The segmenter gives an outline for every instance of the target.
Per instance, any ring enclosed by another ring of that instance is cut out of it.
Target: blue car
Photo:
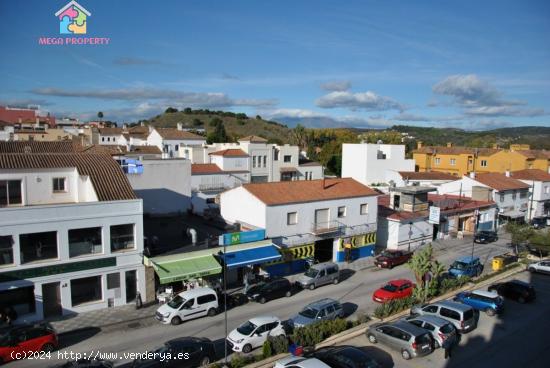
[[[475,309],[479,311],[483,311],[489,316],[493,316],[496,314],[500,314],[503,310],[503,298],[499,296],[496,292],[492,291],[492,292],[480,290],[475,290],[473,291],[467,291],[461,292],[454,297],[454,301],[463,303],[470,306]]]
[[[466,276],[471,277],[476,277],[480,275],[483,270],[483,266],[480,262],[478,257],[465,256],[458,259],[450,266],[449,270],[449,274],[454,277]]]

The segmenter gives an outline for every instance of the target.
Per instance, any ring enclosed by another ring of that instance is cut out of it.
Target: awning
[[[281,167],[280,170],[281,173],[286,173],[286,172],[290,173],[294,172],[298,172],[298,169],[294,167]]]
[[[159,257],[150,259],[149,262],[153,267],[159,278],[161,284],[164,284],[179,281],[194,279],[206,276],[218,274],[222,273],[222,268],[212,254],[200,255],[178,254],[178,255],[163,257]]]
[[[277,248],[273,243],[266,246],[250,248],[232,251],[229,251],[225,254],[219,255],[224,261],[229,269],[250,265],[261,264],[281,259],[282,257]]]
[[[523,212],[512,210],[514,211],[507,211],[499,214],[500,216],[512,218],[516,218],[525,217],[525,213]]]

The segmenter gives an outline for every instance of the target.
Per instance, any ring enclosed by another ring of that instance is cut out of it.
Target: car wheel
[[[434,349],[436,349],[440,347],[440,345],[437,339],[436,341],[434,338]]]
[[[314,290],[315,288],[315,284],[310,284],[309,286],[309,290]]]
[[[41,351],[44,352],[50,352],[54,350],[54,348],[53,344],[49,343],[47,343],[43,345]]]
[[[200,362],[200,367],[207,367],[205,366],[209,365],[210,361],[209,357],[203,357]]]
[[[291,297],[292,295],[291,291],[287,291],[285,294],[286,297]]]
[[[524,304],[526,301],[527,300],[523,297],[521,295],[518,299],[518,302],[522,304]]]
[[[493,308],[489,308],[485,311],[487,315],[492,317],[493,316],[497,313],[496,312]]]
[[[182,322],[180,317],[176,316],[171,319],[171,324],[174,325],[178,325],[182,323],[180,322]]]
[[[375,336],[371,334],[369,334],[368,337],[369,342],[373,344],[376,344],[377,342],[377,340]]]
[[[411,359],[411,354],[407,351],[409,350],[402,350],[401,354],[403,358],[403,359],[407,360]]]
[[[210,308],[207,313],[208,316],[211,317],[215,315],[216,315],[216,310],[214,308]]]
[[[249,344],[247,344],[243,346],[242,351],[244,353],[250,353],[252,350],[252,346]]]
[[[266,299],[265,297],[261,297],[259,300],[260,305],[261,304],[265,304],[266,303]]]
[[[530,267],[529,266],[528,271],[532,273],[536,271],[534,267]]]
[[[339,283],[339,279],[337,278],[333,280],[333,284],[336,285]]]

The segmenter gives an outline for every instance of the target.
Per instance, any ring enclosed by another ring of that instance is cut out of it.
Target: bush
[[[239,353],[236,353],[232,355],[232,357],[230,363],[231,368],[240,368],[245,366],[249,364],[255,360],[254,356],[245,356]]]
[[[272,347],[272,343],[269,338],[263,343],[262,350],[262,355],[264,359],[267,358],[271,357],[273,354]]]
[[[303,327],[295,329],[292,335],[292,341],[297,345],[306,347],[309,346],[314,346],[329,337],[344,331],[350,327],[345,319],[335,319],[337,320],[324,321]]]
[[[246,124],[246,122],[242,120],[241,121],[240,119],[236,121],[236,124],[242,126]]]
[[[275,355],[288,352],[289,347],[288,338],[285,336],[277,336],[275,337],[269,337],[268,340],[270,342],[272,351],[274,355]]]
[[[461,276],[457,278],[446,278],[442,280],[439,286],[439,291],[438,295],[441,295],[453,290],[455,290],[463,286],[471,280],[470,277],[465,276]]]
[[[400,299],[390,301],[379,306],[375,310],[374,315],[378,318],[382,319],[389,316],[402,311],[411,307],[415,304],[416,300],[412,297]]]

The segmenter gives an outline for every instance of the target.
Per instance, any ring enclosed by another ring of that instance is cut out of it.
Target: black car
[[[537,229],[541,229],[545,227],[546,227],[547,222],[547,218],[541,217],[537,217],[539,218],[534,218],[530,221],[530,225],[534,228]]]
[[[267,301],[282,297],[284,296],[289,297],[292,295],[292,286],[289,280],[284,278],[275,279],[260,283],[253,286],[246,292],[247,297],[251,300],[257,301],[262,304]]]
[[[534,288],[531,284],[518,280],[512,280],[510,281],[493,284],[488,287],[488,291],[496,291],[499,295],[508,299],[516,300],[521,303],[532,301],[536,299],[536,293]]]
[[[111,362],[106,360],[86,358],[81,359],[67,362],[64,364],[59,366],[59,368],[113,368],[114,364]]]
[[[382,366],[379,363],[366,353],[357,347],[349,346],[332,346],[318,349],[318,350],[308,355],[308,357],[317,358],[332,368],[378,368]]]
[[[498,236],[497,232],[493,231],[480,231],[475,234],[474,238],[474,242],[476,243],[480,243],[484,244],[496,241],[498,240]]]
[[[134,368],[158,368],[156,367],[169,368],[173,367],[182,368],[186,368],[205,367],[216,360],[216,356],[213,342],[206,338],[184,337],[170,340],[161,347],[157,349],[153,352],[149,352],[147,356],[143,356],[142,359],[136,359],[131,366]]]
[[[248,303],[248,297],[245,295],[241,293],[236,293],[234,294],[227,294],[227,302],[228,310],[245,304]],[[224,304],[225,306],[225,294],[223,293],[219,293],[221,294],[218,294],[219,311],[224,311],[225,309]]]

